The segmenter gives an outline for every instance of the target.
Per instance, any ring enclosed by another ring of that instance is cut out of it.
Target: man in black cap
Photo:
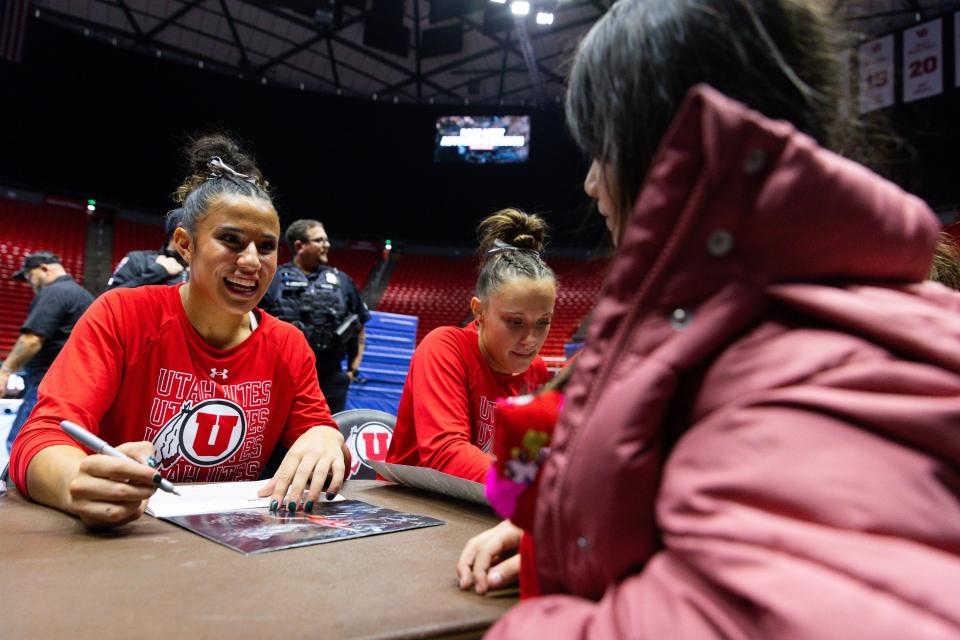
[[[167,214],[165,226],[166,236],[166,245],[159,251],[134,251],[127,254],[121,261],[107,283],[107,289],[122,287],[129,288],[155,284],[177,284],[187,281],[189,271],[186,263],[176,249],[173,240],[173,233],[183,220],[182,209],[174,209]]]
[[[27,255],[22,268],[11,277],[29,282],[35,291],[35,296],[29,308],[27,317],[20,330],[20,335],[5,361],[0,366],[0,390],[5,390],[10,374],[22,370],[24,382],[24,396],[6,443],[8,454],[15,437],[36,403],[39,383],[68,338],[76,322],[93,301],[93,296],[75,282],[62,265],[59,257],[50,252],[42,251]]]

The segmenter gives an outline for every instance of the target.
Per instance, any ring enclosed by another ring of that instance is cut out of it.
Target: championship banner
[[[894,101],[894,36],[892,34],[861,44],[858,51],[859,59],[859,113],[865,113],[892,105]]]
[[[0,0],[0,60],[7,60],[13,62],[20,62],[26,30],[26,26],[29,9],[29,0]]]
[[[955,63],[955,86],[960,87],[960,12],[954,13],[954,35],[955,43],[954,41]]]
[[[910,102],[941,94],[943,89],[943,72],[942,21],[937,19],[903,31],[903,101]]]

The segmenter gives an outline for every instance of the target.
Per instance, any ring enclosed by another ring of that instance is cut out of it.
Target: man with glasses
[[[364,325],[370,317],[368,310],[351,278],[345,273],[328,265],[329,239],[321,222],[309,219],[301,219],[293,222],[286,231],[285,238],[293,254],[293,261],[280,266],[260,306],[276,317],[292,323],[303,331],[315,354],[319,384],[332,413],[344,410],[349,383],[356,377],[364,347]],[[347,370],[343,371],[341,363],[347,356]]]

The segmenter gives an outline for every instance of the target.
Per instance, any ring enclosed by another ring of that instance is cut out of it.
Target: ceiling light
[[[554,21],[554,15],[552,12],[538,11],[536,15],[536,23],[539,25],[552,25]]]
[[[510,5],[511,12],[516,15],[524,16],[529,14],[530,8],[530,2],[523,0],[514,0]]]

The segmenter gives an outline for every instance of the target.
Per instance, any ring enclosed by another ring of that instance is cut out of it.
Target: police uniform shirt
[[[282,310],[285,278],[291,280],[305,280],[304,289],[311,286],[331,285],[340,290],[346,311],[345,315],[356,314],[361,326],[370,319],[369,311],[352,279],[344,272],[323,264],[316,270],[310,273],[304,273],[293,261],[280,266],[271,284],[260,305],[274,316],[287,320]],[[328,352],[315,350],[318,371],[339,370],[341,361],[346,353],[346,348]]]

